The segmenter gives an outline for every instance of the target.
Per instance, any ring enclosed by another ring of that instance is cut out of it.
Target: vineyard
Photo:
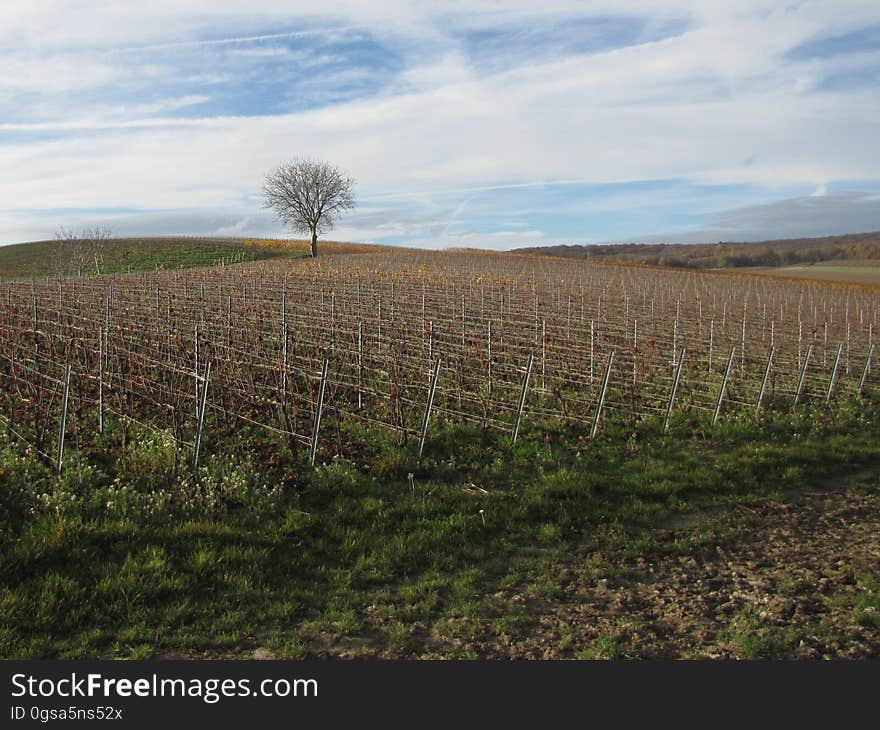
[[[352,455],[378,432],[395,434],[402,446],[431,453],[432,426],[444,421],[507,434],[515,441],[522,431],[556,421],[594,437],[608,421],[631,423],[652,418],[665,427],[681,413],[697,414],[711,424],[727,417],[863,395],[879,385],[872,364],[880,294],[870,289],[691,271],[666,270],[465,251],[433,252],[401,250],[328,255],[315,261],[275,260],[204,269],[7,282],[0,291],[0,418],[14,435],[61,471],[66,449],[80,449],[112,422],[170,433],[194,466],[202,453],[232,448],[238,432],[258,433],[266,444],[282,444],[304,463]]]

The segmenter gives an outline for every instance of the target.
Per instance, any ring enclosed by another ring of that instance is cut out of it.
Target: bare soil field
[[[497,652],[514,656],[552,658],[578,655],[578,647],[588,647],[586,656],[657,658],[863,658],[880,654],[877,571],[880,560],[880,494],[863,495],[842,491],[804,494],[783,502],[768,500],[738,506],[719,518],[658,533],[659,542],[668,541],[668,551],[661,550],[655,559],[628,560],[625,555],[604,555],[602,550],[577,555],[558,568],[565,581],[561,599],[543,608],[536,606],[537,622],[515,645]]]
[[[491,596],[478,616],[465,612],[422,627],[411,639],[411,655],[427,658],[455,655],[516,659],[605,658],[824,659],[880,656],[880,492],[876,487],[852,489],[838,482],[815,489],[795,490],[779,500],[763,499],[737,504],[721,512],[699,513],[675,520],[655,533],[656,550],[633,558],[625,547],[616,547],[614,538],[599,540],[564,558],[543,562],[534,582],[527,579]],[[385,641],[370,641],[367,636],[336,639],[325,634],[322,654],[326,657],[399,656]],[[877,470],[845,481],[877,484]]]
[[[862,285],[880,287],[880,260],[839,261],[819,262],[815,264],[778,267],[745,267],[735,270],[744,273],[811,280],[841,282]]]

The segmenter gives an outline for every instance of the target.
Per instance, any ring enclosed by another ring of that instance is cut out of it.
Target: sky
[[[698,0],[488,0],[467,2],[214,0],[0,0],[0,244],[51,238],[59,228],[108,227],[116,235],[291,236],[263,206],[260,190],[265,174],[282,162],[304,156],[331,162],[356,179],[357,208],[339,220],[329,238],[433,248],[468,246],[490,248],[625,241],[709,242],[827,235],[880,229],[880,2],[871,1]]]

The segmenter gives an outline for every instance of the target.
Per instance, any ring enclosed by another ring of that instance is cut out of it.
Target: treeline
[[[757,242],[720,242],[712,244],[685,244],[675,243],[641,244],[562,245],[516,249],[513,253],[526,253],[579,259],[590,258],[684,268],[711,268],[772,267],[814,263],[826,261],[880,259],[880,231],[826,237],[773,240]]]

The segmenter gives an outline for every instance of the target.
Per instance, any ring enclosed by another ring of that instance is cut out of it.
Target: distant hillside
[[[271,257],[275,252],[267,247],[254,245],[241,239],[179,237],[162,237],[158,238],[114,238],[107,240],[91,240],[41,241],[0,247],[0,274],[5,278],[39,277],[48,275],[87,276],[99,273],[123,273],[131,271],[151,271],[159,269],[175,269],[217,265],[222,262],[227,264]]]
[[[511,252],[517,254],[534,254],[581,259],[590,258],[676,267],[702,268],[776,267],[832,261],[880,260],[880,232],[865,233],[813,238],[786,239],[755,242],[721,242],[714,244],[680,244],[676,243],[644,244],[564,245],[517,249]]]

